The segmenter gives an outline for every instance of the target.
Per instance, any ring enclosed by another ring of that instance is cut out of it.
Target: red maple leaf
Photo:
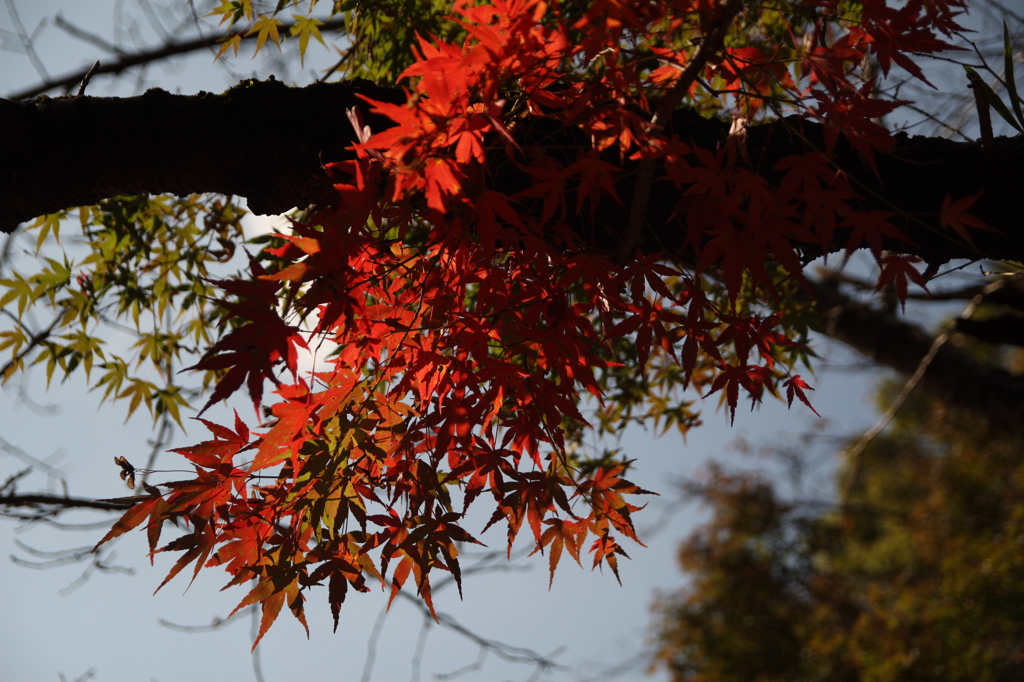
[[[967,212],[981,196],[982,190],[976,194],[953,201],[951,195],[947,195],[943,200],[939,216],[941,227],[952,229],[973,248],[976,248],[967,228],[971,227],[991,231],[997,231],[979,218]]]

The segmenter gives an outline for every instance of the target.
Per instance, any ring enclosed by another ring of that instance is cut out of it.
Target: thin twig
[[[375,661],[376,655],[376,646],[389,610],[386,605],[380,611],[374,625],[367,643],[367,652],[361,677],[361,682],[370,682]]]
[[[124,57],[126,52],[102,38],[79,27],[65,20],[62,14],[58,13],[54,20],[55,25],[62,29],[69,34],[82,40],[90,43],[110,53]]]
[[[228,32],[212,38],[202,37],[176,42],[169,42],[153,49],[127,54],[116,60],[107,62],[97,68],[96,75],[105,74],[118,74],[132,67],[147,64],[174,56],[209,48],[212,40],[215,45],[234,36],[234,33]],[[46,74],[42,83],[7,95],[6,99],[15,101],[27,99],[61,88],[69,89],[82,81],[89,69],[83,69],[53,80]],[[336,18],[325,22],[319,26],[320,32],[344,28],[344,19]],[[280,33],[288,33],[295,22],[284,22],[279,28]],[[257,34],[247,35],[242,34],[242,41],[249,41],[257,38]]]
[[[981,143],[982,149],[989,150],[993,149],[994,139],[989,104],[984,94],[983,87],[980,82],[971,81],[968,87],[973,90],[977,109],[979,124],[981,130],[982,138]]]
[[[650,123],[650,133],[656,133],[663,128],[704,66],[721,47],[729,27],[742,6],[742,0],[726,0],[720,7],[721,14],[713,29],[704,37],[698,50],[659,105]],[[622,265],[632,256],[641,234],[656,166],[655,158],[645,158],[640,161],[627,227],[616,246],[613,256],[614,263]]]
[[[252,658],[253,673],[256,682],[264,682],[261,663],[260,651],[260,647],[257,643],[253,649],[251,654]],[[253,608],[251,614],[250,636],[255,643],[258,639],[262,615],[261,611]],[[258,579],[254,578],[253,583],[258,585]]]
[[[923,293],[907,292],[907,299],[933,302],[942,301],[969,300],[973,298],[984,291],[986,285],[972,285],[957,289],[953,289],[931,293]],[[836,282],[850,285],[862,291],[875,292],[877,288],[876,283],[847,274],[849,273],[832,270],[822,270],[820,274],[821,280],[829,282]]]
[[[844,484],[842,495],[842,506],[846,505],[862,468],[863,459],[862,454],[867,445],[885,429],[908,398],[923,376],[941,347],[947,342],[955,324],[955,320],[946,326],[946,330],[935,338],[927,354],[923,357],[914,373],[906,383],[897,398],[874,426],[862,435],[855,445],[845,450],[841,455],[851,461],[849,473]],[[1006,285],[1009,280],[1002,279],[988,285],[972,299],[958,319],[969,319],[984,298]]]
[[[410,682],[419,682],[422,659],[425,651],[426,641],[433,623],[432,618],[425,614],[414,651],[411,666],[412,670],[410,678]]]
[[[251,612],[259,610],[254,606],[250,606],[242,610],[227,618],[223,618],[219,616],[214,617],[209,625],[183,625],[175,623],[162,619],[158,619],[158,624],[169,629],[188,634],[212,632],[223,628],[236,622],[241,622],[243,616],[250,615]]]
[[[57,327],[63,318],[67,311],[67,306],[61,310],[48,327],[33,335],[25,347],[13,358],[0,369],[0,384],[5,380],[9,371],[29,353],[49,337]]]
[[[22,47],[40,76],[48,80],[50,77],[43,63],[33,45],[33,39],[27,32],[22,23],[18,12],[13,0],[6,0],[9,15],[14,26]]]
[[[563,651],[563,647],[559,647],[552,654],[544,655],[531,649],[509,645],[499,641],[484,638],[461,624],[451,616],[442,612],[438,612],[436,621],[439,625],[459,634],[480,646],[492,652],[505,661],[517,663],[532,663],[548,670],[566,670],[566,666],[557,663],[552,659]],[[397,597],[409,602],[428,618],[430,614],[429,608],[420,599],[405,592],[398,592]]]
[[[98,59],[86,74],[82,81],[78,91],[76,97],[80,97],[84,95],[86,88],[96,71],[100,67],[101,63]]]
[[[50,479],[51,483],[55,481],[64,481],[64,473],[58,469],[31,455],[23,449],[0,436],[0,450],[4,451],[20,460],[31,467],[35,470],[46,475]]]
[[[151,27],[160,34],[165,41],[170,40],[172,36],[167,31],[163,24],[157,16],[148,0],[138,0],[138,4],[147,18]]]
[[[125,510],[133,505],[129,502],[118,502],[80,498],[62,497],[54,495],[36,494],[28,494],[24,495],[18,495],[0,496],[0,508],[25,507],[29,508],[54,507],[59,509],[82,508],[105,510]]]

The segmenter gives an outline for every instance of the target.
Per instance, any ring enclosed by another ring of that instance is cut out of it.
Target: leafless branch
[[[20,460],[34,469],[43,473],[53,481],[59,481],[66,487],[63,472],[30,455],[21,448],[11,443],[0,437],[0,449]]]
[[[255,645],[252,651],[251,658],[255,682],[264,682],[261,663],[261,650],[259,646]],[[250,626],[250,637],[255,644],[259,637],[260,624],[262,619],[261,614],[256,608],[251,609]]]
[[[376,655],[376,647],[389,611],[386,605],[379,612],[367,642],[367,653],[364,662],[364,666],[360,680],[362,682],[369,682],[372,677],[372,671],[375,663]]]
[[[111,523],[109,519],[96,522],[86,523],[63,523],[47,517],[38,517],[30,519],[25,523],[18,526],[16,532],[23,532],[40,523],[62,531],[93,531],[110,528]]]
[[[885,429],[916,387],[935,358],[940,349],[947,341],[956,321],[948,324],[945,331],[935,337],[928,352],[920,361],[915,371],[906,382],[900,394],[885,413],[871,429],[864,433],[856,443],[844,451],[843,456],[851,462],[850,470],[842,490],[842,501],[847,502],[859,475],[862,465],[862,454],[867,445]],[[987,285],[973,298],[960,316],[963,319],[969,319],[986,296],[1004,287],[1009,280],[1001,279]]]
[[[101,63],[98,59],[85,75],[80,85],[76,96],[81,97],[84,93],[96,70],[100,67]]]
[[[167,42],[155,48],[132,53],[117,53],[123,55],[118,59],[105,62],[96,69],[95,75],[108,74],[119,74],[131,68],[163,60],[171,57],[211,48],[220,43],[233,37],[235,33],[225,33],[214,37],[201,37],[184,40]],[[50,78],[47,74],[42,83],[9,94],[6,98],[14,101],[28,99],[52,91],[60,89],[67,91],[82,81],[89,69],[85,68],[57,78]],[[322,32],[344,28],[345,23],[341,17],[326,21],[319,27]],[[278,30],[283,34],[288,34],[293,23],[285,22]],[[250,36],[242,35],[243,42],[257,38],[256,33]]]
[[[257,610],[255,606],[251,606],[242,610],[227,618],[222,618],[218,616],[214,617],[209,625],[182,625],[170,622],[163,619],[157,619],[160,625],[169,629],[188,634],[212,632],[223,628],[229,625],[242,620],[241,616],[248,615],[252,612]]]
[[[484,638],[461,624],[451,616],[442,612],[437,612],[437,624],[461,635],[486,650],[509,662],[518,663],[532,663],[542,670],[567,670],[567,666],[557,663],[552,659],[563,651],[565,647],[560,647],[548,655],[541,654],[531,649],[509,645],[500,641]],[[425,617],[430,617],[429,608],[419,599],[404,592],[399,592],[397,596],[414,605]],[[439,679],[451,679],[451,672],[446,676],[439,676]]]
[[[107,510],[126,510],[132,506],[132,502],[117,502],[102,500],[92,500],[83,498],[63,497],[55,495],[41,494],[26,494],[24,495],[10,495],[0,496],[0,508],[29,508],[43,510],[49,513],[55,513],[67,509],[73,508]]]
[[[813,326],[817,331],[833,337],[884,366],[889,367],[908,376],[914,376],[936,340],[933,335],[899,318],[890,311],[882,311],[854,300],[842,293],[835,282],[818,282],[807,280],[811,295],[817,302],[821,317]],[[941,399],[964,410],[1002,433],[1019,434],[1024,427],[1024,379],[998,367],[980,362],[967,353],[943,343],[936,351],[920,381],[924,388]]]
[[[58,592],[59,596],[67,596],[86,583],[94,571],[98,570],[107,573],[120,573],[124,575],[134,575],[134,569],[127,567],[113,565],[104,560],[97,554],[93,554],[91,563],[88,565],[80,576]],[[109,561],[113,561],[117,554],[111,553],[109,557]]]
[[[44,329],[32,335],[28,343],[19,352],[19,353],[8,362],[0,369],[0,381],[4,380],[8,373],[13,368],[33,350],[47,339],[60,324],[65,315],[67,308],[62,308],[58,313],[50,324]]]
[[[7,8],[19,40],[19,45],[25,52],[41,77],[48,81],[50,77],[42,61],[39,57],[34,48],[32,38],[26,31],[22,23],[13,0],[6,0]]]
[[[67,21],[60,12],[54,18],[54,24],[70,35],[97,46],[107,52],[124,57],[126,52],[105,40],[101,37],[87,31]]]
[[[94,677],[96,673],[95,669],[91,668],[85,672],[81,675],[75,678],[72,682],[87,682]],[[67,682],[66,678],[62,672],[58,673],[61,682]]]
[[[961,288],[931,293],[911,291],[907,295],[907,300],[933,301],[937,302],[942,301],[971,300],[985,289],[985,283]],[[819,277],[824,281],[846,284],[866,292],[876,292],[876,284],[868,280],[854,276],[844,272],[829,270],[819,271]]]
[[[0,488],[0,495],[12,494],[16,486],[17,481],[29,474],[33,470],[32,467],[28,467],[9,476]]]
[[[24,552],[43,561],[29,561],[12,555],[11,559],[15,563],[22,566],[42,570],[79,562],[91,554],[92,547],[88,546],[64,550],[50,551],[39,550],[29,546],[15,538],[14,543]]]

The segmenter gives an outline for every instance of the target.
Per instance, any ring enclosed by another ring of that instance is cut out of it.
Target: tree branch
[[[0,508],[29,508],[36,509],[51,508],[56,511],[73,508],[107,510],[126,510],[132,506],[133,502],[116,502],[104,500],[91,500],[83,498],[74,498],[43,494],[29,494],[23,495],[14,494],[10,495],[0,495]]]
[[[679,106],[684,96],[705,65],[720,48],[732,21],[742,6],[742,0],[726,0],[719,7],[720,13],[711,31],[704,37],[696,53],[679,76],[669,92],[661,101],[650,123],[652,131],[658,132],[672,119],[673,113]],[[615,249],[612,260],[622,265],[633,255],[645,221],[651,188],[657,164],[656,159],[643,159],[640,164],[626,229]]]
[[[320,162],[340,159],[354,139],[344,113],[349,107],[368,107],[358,94],[393,102],[404,102],[404,93],[360,80],[295,88],[273,81],[246,81],[222,94],[173,95],[156,88],[132,98],[77,97],[48,99],[30,103],[0,102],[0,197],[0,230],[9,232],[22,220],[72,206],[90,205],[108,197],[127,194],[170,192],[181,196],[205,191],[248,196],[250,207],[258,213],[277,213],[314,202],[333,188]],[[386,119],[366,113],[365,119],[375,129],[386,127]],[[248,121],[258,121],[260,133],[255,134]]]
[[[5,381],[10,371],[15,367],[34,349],[49,338],[66,314],[67,308],[62,308],[50,324],[44,329],[32,335],[29,340],[17,355],[0,368],[0,382]]]
[[[0,230],[10,232],[22,221],[70,207],[90,205],[108,197],[127,194],[215,192],[245,196],[255,213],[276,213],[337,196],[321,164],[346,157],[355,135],[346,118],[346,109],[368,106],[357,95],[395,103],[404,102],[404,92],[359,80],[292,88],[275,81],[246,81],[222,94],[174,95],[155,89],[133,98],[60,98],[28,103],[0,102],[0,208]],[[1012,200],[1024,183],[1024,149],[1016,139],[996,138],[990,152],[976,144],[898,134],[891,154],[876,153],[877,175],[842,138],[834,147],[834,161],[863,196],[859,209],[890,211],[902,216],[896,223],[912,241],[883,238],[883,249],[919,255],[930,263],[983,257],[1024,261],[1024,230],[1018,229],[1019,210]],[[782,174],[773,169],[785,157],[825,148],[822,125],[792,118],[747,128],[747,148],[751,165],[773,186],[781,182]],[[647,202],[647,225],[636,246],[647,252],[669,251],[686,257],[686,214],[675,211],[683,193],[667,184]],[[591,144],[581,130],[546,119],[533,119],[516,129],[520,143],[545,145],[551,154],[572,164],[576,150]],[[607,198],[592,216],[570,216],[567,221],[599,251],[613,254],[629,216],[625,209]],[[975,249],[939,224],[938,210],[946,196],[958,199],[981,192],[972,213],[999,231],[973,231]],[[688,144],[714,150],[728,135],[729,125],[686,109],[675,111],[669,128]],[[492,184],[510,195],[529,187],[531,176],[494,148],[488,160]],[[627,162],[616,189],[628,206],[636,187],[636,162]],[[251,120],[258,111],[260,130],[280,135],[280,143],[269,143],[266,133],[251,135],[245,122]],[[365,118],[375,132],[389,126],[388,118],[367,114]],[[836,228],[834,243],[843,245],[846,228]],[[816,256],[814,244],[799,244],[806,253]]]
[[[833,337],[883,365],[909,376],[915,373],[935,343],[935,339],[920,328],[902,321],[891,312],[881,312],[854,301],[840,292],[837,283],[808,281],[809,287],[820,312],[815,330]],[[966,353],[945,343],[936,350],[920,381],[920,385],[931,394],[970,413],[996,430],[1019,435],[1024,432],[1024,377],[1016,376],[1002,369],[979,362]]]
[[[214,37],[199,37],[187,40],[169,41],[154,49],[131,53],[120,52],[115,46],[108,46],[104,48],[116,51],[120,58],[103,62],[96,70],[94,75],[105,74],[117,75],[131,68],[148,64],[176,56],[214,47],[233,37],[235,33],[225,33]],[[34,86],[10,93],[6,98],[14,101],[32,98],[45,93],[62,89],[67,92],[80,83],[88,72],[90,68],[84,68],[54,79],[48,79]],[[322,32],[342,29],[345,25],[344,18],[339,16],[325,22],[319,27]],[[278,29],[284,35],[288,35],[295,22],[285,22]],[[242,41],[250,41],[256,39],[259,35],[242,33]]]

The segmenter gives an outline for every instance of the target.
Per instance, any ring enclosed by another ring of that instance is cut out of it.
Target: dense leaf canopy
[[[368,591],[368,579],[397,591],[410,584],[431,609],[431,574],[440,569],[460,580],[459,545],[478,541],[462,524],[470,505],[490,504],[490,525],[505,526],[509,550],[522,529],[554,570],[563,556],[616,570],[622,538],[638,541],[632,519],[643,491],[627,480],[629,461],[580,447],[587,427],[616,432],[633,420],[686,430],[700,422],[692,400],[718,394],[729,413],[771,395],[809,405],[809,386],[794,367],[811,356],[805,338],[814,314],[803,269],[821,254],[867,250],[900,300],[952,258],[1024,259],[1013,206],[1004,200],[1019,184],[1019,138],[967,143],[893,135],[876,121],[904,103],[885,89],[893,67],[924,80],[917,59],[949,49],[964,0],[915,0],[892,8],[882,0],[542,2],[497,0],[494,4],[389,3],[335,2],[351,41],[334,73],[398,82],[399,87],[352,79],[295,89],[278,82],[244,82],[221,95],[175,96],[158,90],[123,100],[76,96],[1,103],[0,189],[5,231],[35,216],[39,270],[6,276],[0,304],[16,308],[17,326],[0,334],[7,378],[30,361],[46,364],[48,376],[82,370],[105,395],[179,424],[182,407],[197,399],[205,412],[244,388],[256,411],[222,424],[207,418],[210,440],[175,451],[194,465],[194,479],[146,483],[102,542],[143,526],[153,550],[181,553],[167,580],[187,568],[224,567],[233,585],[257,581],[239,606],[263,605],[262,636],[285,604],[302,623],[304,594],[325,583],[336,620],[349,590]],[[280,13],[289,12],[302,55],[320,36],[315,1],[284,0],[271,13],[243,0],[225,3],[213,13],[238,30],[222,42],[222,54],[252,35],[259,50],[282,40]],[[294,209],[289,229],[241,248],[238,205],[239,194],[259,213]],[[46,251],[75,205],[88,255]],[[286,139],[236,139],[226,123],[254,113],[272,130],[296,130]],[[129,360],[105,348],[97,328],[114,324],[134,328],[139,339]],[[55,317],[43,334],[28,330],[25,314],[47,307]],[[178,382],[184,363],[203,383],[193,392]],[[162,529],[171,521],[184,533],[161,546]],[[234,277],[217,274],[235,257],[247,262]],[[123,479],[150,475],[121,460]],[[1013,88],[1007,118],[1021,117]]]

